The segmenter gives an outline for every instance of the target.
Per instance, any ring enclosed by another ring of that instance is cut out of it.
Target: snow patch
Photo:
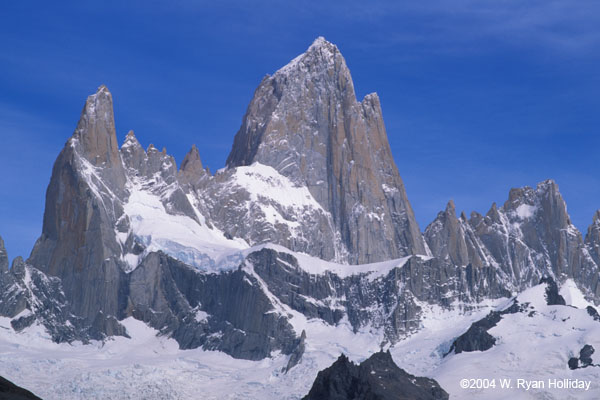
[[[530,218],[534,215],[537,210],[537,207],[535,206],[530,205],[526,204],[521,204],[515,210],[518,217],[522,219],[526,219]]]
[[[586,300],[583,294],[579,289],[576,284],[572,279],[567,279],[563,284],[560,289],[559,293],[565,300],[566,304],[582,309],[584,309],[588,306],[594,306]]]
[[[214,272],[220,268],[229,265],[217,262],[231,253],[249,247],[246,243],[240,239],[231,240],[226,238],[222,232],[215,228],[211,228],[185,215],[173,215],[168,213],[159,196],[142,189],[137,185],[130,185],[130,196],[124,207],[125,214],[129,217],[131,232],[136,240],[145,247],[144,255],[156,251],[161,251],[187,264],[194,266],[203,271]],[[142,258],[128,253],[123,258],[132,271]]]

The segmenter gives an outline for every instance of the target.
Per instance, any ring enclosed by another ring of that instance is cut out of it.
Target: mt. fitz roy
[[[512,189],[504,206],[493,205],[486,215],[457,216],[452,201],[421,234],[389,146],[378,95],[370,94],[358,102],[345,60],[336,46],[319,37],[306,51],[271,76],[264,77],[253,96],[224,168],[213,175],[203,167],[200,156],[203,146],[193,146],[178,169],[174,158],[150,145],[145,151],[131,130],[119,148],[113,113],[113,97],[105,85],[88,97],[76,129],[57,158],[47,192],[42,232],[26,262],[17,257],[9,270],[4,244],[0,240],[0,315],[10,318],[14,330],[22,330],[37,322],[45,327],[57,343],[130,335],[121,321],[132,316],[176,340],[182,349],[198,348],[220,350],[236,358],[260,360],[279,350],[289,356],[292,369],[311,340],[299,321],[318,319],[330,325],[349,324],[355,332],[370,331],[384,348],[423,328],[423,308],[436,305],[445,309],[515,295],[549,277],[560,283],[570,278],[592,303],[599,303],[600,212],[596,213],[585,239],[571,223],[556,183],[548,179],[533,188]]]

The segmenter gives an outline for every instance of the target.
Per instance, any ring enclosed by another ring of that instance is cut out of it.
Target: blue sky
[[[426,2],[343,1],[329,2],[296,1],[217,2],[172,1],[4,2],[0,11],[0,132],[3,153],[0,159],[0,235],[5,239],[10,257],[28,254],[41,229],[45,192],[54,160],[75,127],[86,96],[105,83],[113,94],[119,140],[132,128],[143,145],[165,146],[179,163],[193,142],[198,146],[204,163],[214,170],[223,166],[247,105],[262,77],[278,69],[304,50],[320,34],[339,46],[352,72],[358,98],[374,91],[379,93],[392,150],[422,230],[452,197],[458,210],[487,212],[492,202],[505,202],[509,188],[530,185],[551,177],[558,182],[574,223],[585,232],[595,210],[600,208],[600,170],[598,156],[600,141],[600,5],[597,1],[433,0]]]

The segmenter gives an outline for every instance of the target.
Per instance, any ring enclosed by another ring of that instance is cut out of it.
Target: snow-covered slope
[[[577,356],[584,345],[589,344],[600,350],[600,321],[594,320],[583,306],[590,305],[583,300],[583,294],[571,284],[564,285],[560,293],[569,293],[567,305],[546,305],[546,284],[538,285],[521,293],[516,299],[519,303],[528,305],[526,311],[504,315],[499,323],[488,332],[498,340],[490,350],[443,355],[447,353],[453,340],[467,330],[470,324],[468,318],[458,317],[455,323],[447,320],[442,324],[431,325],[419,333],[391,348],[395,362],[413,374],[423,374],[434,378],[455,399],[586,399],[597,399],[600,395],[600,367],[590,367],[573,370],[569,369],[568,362],[571,357]],[[590,385],[588,389],[561,389],[550,386],[554,380],[578,380]],[[475,380],[468,383],[475,388],[461,388],[461,379]],[[499,305],[498,310],[504,309],[511,304],[511,300]],[[538,382],[543,382],[545,387],[533,388]],[[600,362],[600,353],[593,358],[595,363]],[[502,388],[502,380],[507,387]],[[495,384],[495,388],[488,385]]]
[[[207,272],[218,271],[217,266],[219,260],[228,254],[248,247],[247,243],[241,239],[228,239],[218,228],[207,225],[204,216],[190,204],[194,209],[196,219],[187,215],[169,213],[165,207],[163,198],[153,192],[143,187],[148,185],[135,180],[128,187],[130,194],[124,205],[124,217],[129,220],[130,230],[124,233],[116,232],[124,245],[131,235],[136,243],[144,249],[138,254],[130,252],[123,255],[123,259],[128,263],[128,271],[133,271],[146,255],[152,252],[161,251],[181,261]],[[157,185],[151,184],[152,188],[156,189]]]
[[[202,392],[202,399],[298,399],[306,395],[319,370],[329,366],[342,352],[355,361],[362,361],[380,349],[377,338],[368,333],[355,333],[347,322],[333,327],[318,320],[309,320],[296,315],[301,326],[307,333],[306,351],[300,363],[286,374],[282,373],[289,357],[279,354],[261,361],[251,361],[235,359],[221,352],[200,350],[180,350],[175,340],[156,336],[157,331],[132,318],[122,321],[132,339],[119,336],[105,342],[94,342],[90,345],[53,343],[43,329],[36,325],[19,334],[12,332],[8,319],[0,318],[0,375],[28,388],[46,400],[95,399],[195,399]],[[446,316],[436,316],[452,321],[458,315]]]

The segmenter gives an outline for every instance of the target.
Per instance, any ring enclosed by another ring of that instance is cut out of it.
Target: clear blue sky
[[[86,96],[103,83],[112,91],[119,139],[132,128],[143,145],[164,146],[180,162],[192,143],[198,145],[203,162],[213,170],[222,167],[253,91],[266,73],[271,73],[305,50],[319,34],[338,45],[352,71],[358,98],[374,91],[379,92],[391,147],[422,230],[452,197],[458,210],[486,212],[493,201],[503,204],[511,187],[530,185],[551,177],[558,182],[575,225],[585,231],[600,203],[600,2],[584,0],[575,2],[548,0],[459,1],[435,0],[424,2],[341,1],[337,2],[239,1],[92,1],[4,1],[0,9],[0,132],[2,155],[0,162],[0,235],[6,239],[9,256],[28,255],[41,230],[45,191],[54,159],[75,127]]]

